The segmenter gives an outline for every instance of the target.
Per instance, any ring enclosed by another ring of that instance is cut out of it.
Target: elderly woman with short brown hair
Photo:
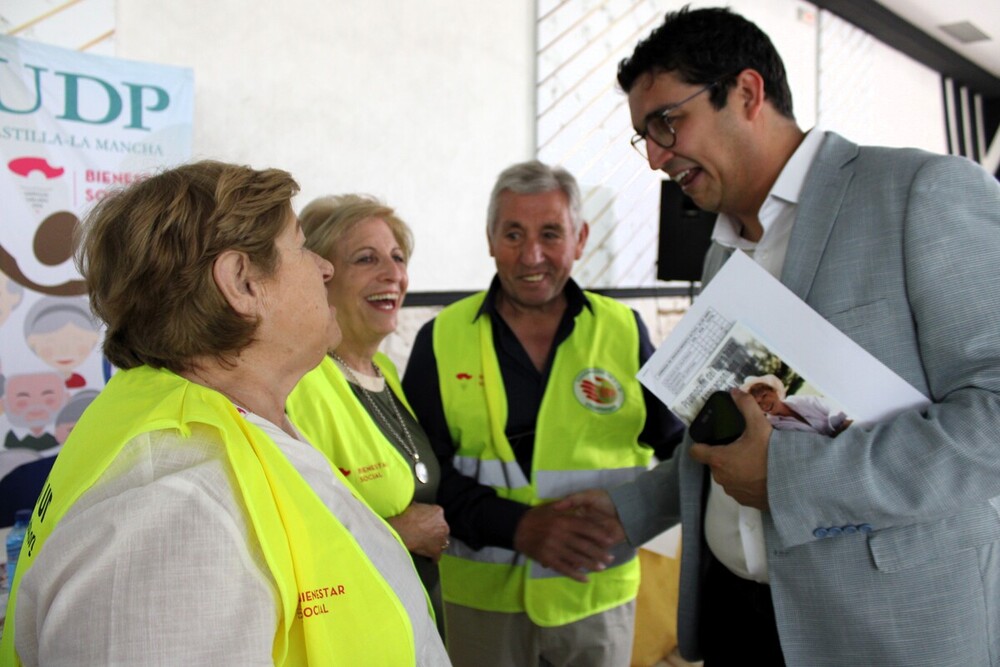
[[[305,207],[300,215],[308,246],[335,266],[334,278],[328,283],[328,300],[336,309],[343,338],[317,368],[308,374],[290,396],[287,407],[292,420],[337,466],[374,511],[391,523],[413,556],[418,571],[440,614],[437,560],[448,545],[449,530],[441,507],[435,504],[440,473],[438,463],[424,431],[417,422],[402,391],[394,364],[378,350],[384,339],[397,328],[399,314],[408,286],[407,264],[413,248],[411,231],[390,207],[368,196],[352,194],[319,198]]]
[[[301,438],[284,413],[286,395],[340,337],[333,310],[327,303],[325,284],[334,272],[329,262],[309,251],[289,201],[298,187],[288,173],[202,161],[173,169],[131,186],[100,203],[87,220],[78,259],[88,287],[93,310],[107,325],[104,353],[119,370],[77,424],[59,456],[39,500],[16,571],[0,657],[3,664],[112,664],[447,665],[448,661],[432,621],[423,589],[398,538],[351,492],[323,455]]]

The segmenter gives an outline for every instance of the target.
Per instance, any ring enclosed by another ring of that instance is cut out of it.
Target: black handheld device
[[[689,428],[689,433],[694,442],[715,445],[727,444],[738,438],[744,432],[746,422],[728,391],[716,391],[709,396],[704,405],[692,422]]]

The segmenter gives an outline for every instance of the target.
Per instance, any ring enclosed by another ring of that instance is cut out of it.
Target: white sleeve
[[[237,665],[271,665],[278,612],[275,588],[233,489],[233,479],[219,456],[219,446],[207,439],[188,438],[180,448],[173,434],[155,433],[134,439],[102,478],[64,517],[21,582],[15,617],[17,651],[26,665]]]

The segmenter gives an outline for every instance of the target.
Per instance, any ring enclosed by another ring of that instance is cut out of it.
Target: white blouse
[[[235,481],[226,464],[222,447],[211,431],[196,427],[191,438],[182,438],[173,430],[143,434],[130,441],[100,479],[65,515],[19,586],[16,614],[16,648],[25,665],[270,665],[278,617],[277,591],[243,507],[234,492]],[[450,665],[408,554],[370,509],[359,503],[335,476],[324,456],[306,442],[296,440],[263,418],[248,413],[247,418],[270,436],[324,503],[349,530],[401,600],[412,622],[418,665],[431,667]]]

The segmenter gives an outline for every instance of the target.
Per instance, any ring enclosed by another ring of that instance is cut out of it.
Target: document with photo
[[[639,371],[638,379],[689,425],[712,392],[738,387],[752,394],[775,428],[815,432],[834,437],[852,424],[864,425],[884,420],[903,410],[929,404],[927,398],[822,317],[742,252],[737,251],[709,284],[663,344]]]
[[[687,423],[691,424],[707,397],[715,391],[724,391],[738,387],[752,395],[775,429],[814,432],[834,438],[854,422],[835,400],[826,396],[800,372],[771,350],[752,332],[740,322],[733,322],[697,371],[685,374],[687,382],[670,408]],[[709,312],[706,317],[717,324],[720,320],[718,312]]]

